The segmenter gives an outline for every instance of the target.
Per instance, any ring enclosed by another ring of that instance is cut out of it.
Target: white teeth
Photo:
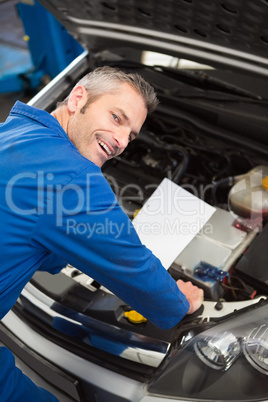
[[[109,149],[106,144],[105,144],[100,140],[98,140],[98,142],[108,155],[111,155],[111,151]]]

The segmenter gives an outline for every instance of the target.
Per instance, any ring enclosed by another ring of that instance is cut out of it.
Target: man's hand
[[[190,305],[190,306],[189,310],[187,314],[191,314],[195,312],[202,304],[204,298],[204,294],[203,290],[194,285],[190,282],[185,282],[181,280],[177,280],[177,284],[180,290],[186,297]]]

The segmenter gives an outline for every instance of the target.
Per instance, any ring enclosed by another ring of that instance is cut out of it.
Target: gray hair
[[[85,106],[81,110],[82,114],[84,112],[88,105],[101,96],[107,93],[112,93],[118,90],[118,83],[127,83],[136,89],[143,99],[148,112],[149,113],[153,112],[156,108],[159,102],[152,86],[147,82],[137,73],[127,73],[115,67],[104,66],[97,68],[80,79],[73,89],[80,85],[85,87],[89,94],[89,98]],[[57,107],[67,104],[70,94],[62,101],[58,103]]]

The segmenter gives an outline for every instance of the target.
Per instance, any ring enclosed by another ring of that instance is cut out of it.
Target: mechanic
[[[193,313],[202,305],[203,291],[194,286],[190,282],[174,281],[151,251],[142,245],[129,219],[120,207],[110,186],[102,174],[101,167],[108,160],[122,153],[129,143],[137,137],[147,115],[155,109],[158,102],[153,88],[138,74],[126,73],[113,67],[101,67],[88,74],[78,82],[67,98],[51,113],[17,102],[12,109],[5,123],[0,124],[1,176],[0,186],[1,254],[0,281],[0,319],[10,310],[26,284],[38,269],[56,274],[68,263],[85,273],[106,287],[157,326],[164,329],[172,328],[187,314]],[[14,364],[14,357],[8,349],[0,347],[0,401],[57,401],[54,396],[33,384]],[[120,231],[113,230],[116,224],[120,226]]]

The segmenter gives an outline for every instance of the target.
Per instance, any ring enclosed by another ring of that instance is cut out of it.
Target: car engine
[[[268,173],[268,167],[262,165],[263,161],[255,157],[248,151],[244,151],[237,147],[232,147],[221,141],[210,138],[190,124],[182,126],[175,121],[160,114],[156,117],[149,118],[146,126],[136,140],[128,146],[123,155],[112,160],[104,166],[103,172],[113,189],[122,207],[131,219],[143,205],[165,176],[216,208],[215,212],[203,229],[178,256],[168,271],[176,279],[190,280],[203,289],[208,300],[218,300],[222,298],[229,300],[241,300],[252,298],[257,294],[268,291],[264,278],[252,288],[251,279],[254,274],[245,276],[236,265],[249,246],[253,243],[265,221],[265,209],[268,205],[268,199],[262,181]],[[248,190],[243,200],[240,187],[244,185]],[[247,187],[248,178],[255,178],[256,182]],[[249,198],[258,205],[251,205]]]

